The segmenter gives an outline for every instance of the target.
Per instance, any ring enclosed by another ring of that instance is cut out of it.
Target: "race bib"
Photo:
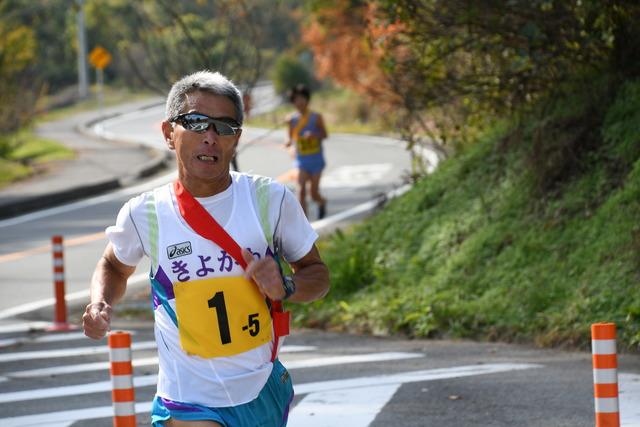
[[[307,155],[316,154],[320,152],[320,140],[314,136],[302,137],[302,136],[297,140],[298,150],[299,155]]]
[[[182,349],[189,354],[207,358],[230,356],[251,350],[272,340],[271,316],[263,295],[258,291],[257,286],[241,276],[213,278],[174,283],[174,287],[179,334]]]

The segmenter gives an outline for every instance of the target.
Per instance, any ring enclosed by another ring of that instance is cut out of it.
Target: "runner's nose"
[[[213,144],[217,143],[219,136],[216,132],[213,124],[210,124],[206,131],[202,134],[204,138],[204,143],[207,144]]]

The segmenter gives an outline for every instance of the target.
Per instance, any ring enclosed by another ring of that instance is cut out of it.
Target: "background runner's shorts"
[[[325,166],[325,162],[324,158],[323,153],[319,153],[315,154],[302,156],[297,156],[295,163],[296,167],[310,174],[311,175],[315,175],[319,173],[323,170]]]
[[[291,378],[284,366],[276,359],[273,364],[272,372],[267,382],[256,399],[244,404],[233,407],[212,408],[200,405],[173,401],[156,396],[153,401],[152,414],[152,426],[157,427],[163,427],[166,420],[172,418],[179,420],[209,420],[217,422],[226,427],[279,427],[286,426],[290,404],[294,396]]]

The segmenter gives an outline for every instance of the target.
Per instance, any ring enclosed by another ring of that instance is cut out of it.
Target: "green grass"
[[[48,162],[73,158],[75,153],[58,142],[46,139],[39,136],[29,127],[0,138],[0,188],[22,179],[29,177]],[[91,97],[68,106],[54,109],[36,116],[35,121],[37,123],[63,119],[79,113],[98,109],[100,107],[94,86],[91,91]],[[154,95],[147,92],[133,92],[127,89],[105,86],[104,99],[104,107],[110,106],[142,99]],[[39,101],[40,109],[45,109],[50,100],[45,97]]]
[[[362,97],[344,89],[331,89],[317,92],[312,95],[311,106],[312,110],[322,113],[329,133],[351,133],[377,135],[391,135],[390,128],[386,123],[382,115],[373,108]],[[245,122],[247,126],[270,128],[286,126],[286,117],[295,111],[294,107],[290,104],[286,103],[271,112],[251,117]]]
[[[519,143],[505,147],[505,137],[513,135],[509,124],[500,123],[460,154],[443,163],[436,172],[417,183],[409,193],[391,202],[384,210],[363,223],[320,242],[321,252],[331,271],[332,290],[324,300],[293,308],[297,324],[377,334],[401,333],[418,337],[443,337],[532,342],[544,346],[589,347],[591,324],[607,320],[618,324],[619,348],[638,348],[640,336],[640,160],[633,148],[640,144],[636,117],[640,107],[640,81],[621,89],[612,107],[604,112],[601,144],[581,149],[575,171],[557,176],[553,186],[542,193],[529,158],[536,123],[533,118]],[[544,122],[564,123],[558,117],[543,118]],[[589,109],[573,111],[579,118]]]
[[[38,136],[30,129],[24,129],[17,132],[1,137],[0,138],[0,188],[18,180],[26,178],[33,174],[37,168],[48,162],[73,158],[75,154],[72,150],[57,142]]]

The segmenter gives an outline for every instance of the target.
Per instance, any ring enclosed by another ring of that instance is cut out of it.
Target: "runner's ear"
[[[161,125],[163,136],[167,145],[170,150],[175,150],[175,145],[173,139],[173,135],[174,129],[172,124],[165,120],[166,121],[163,121]]]

